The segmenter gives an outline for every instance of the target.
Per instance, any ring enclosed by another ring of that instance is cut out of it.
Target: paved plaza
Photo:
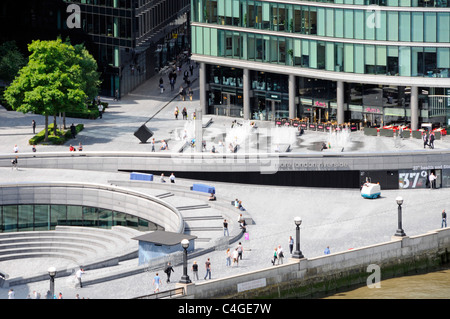
[[[295,236],[294,216],[302,216],[301,237],[301,250],[306,258],[321,256],[328,245],[332,253],[340,252],[390,240],[397,227],[397,206],[394,199],[400,194],[404,199],[403,227],[407,235],[412,236],[422,234],[440,227],[440,212],[446,207],[450,189],[383,190],[381,199],[367,200],[362,198],[358,189],[324,189],[314,188],[248,185],[211,182],[219,198],[231,201],[238,197],[255,223],[248,226],[249,239],[241,238],[244,249],[243,259],[238,266],[225,266],[225,248],[195,258],[199,265],[199,281],[204,281],[204,263],[208,257],[212,261],[212,280],[273,266],[270,261],[275,247],[281,245],[286,253],[285,263],[289,262],[288,236]],[[177,105],[180,110],[186,105],[190,116],[199,105],[198,96],[198,81],[193,81],[194,101],[180,101],[176,91],[167,90],[161,94],[158,87],[159,76],[155,76],[119,102],[104,98],[111,104],[101,119],[93,120],[67,119],[67,125],[83,123],[85,128],[75,139],[59,146],[37,145],[38,152],[68,152],[69,144],[77,145],[81,141],[85,151],[151,152],[150,143],[141,143],[133,134],[140,126],[152,118],[146,125],[154,132],[156,141],[169,140],[169,151],[160,151],[157,143],[157,152],[175,152],[185,143],[180,136],[189,126],[189,120],[175,119],[173,112]],[[127,299],[153,293],[152,281],[156,271],[150,271],[80,288],[74,288],[73,277],[56,278],[55,293],[61,292],[65,299],[73,299],[78,294],[81,298],[102,299]],[[23,168],[18,169],[0,168],[0,183],[68,181],[107,184],[111,180],[128,180],[130,174],[118,172],[82,172],[62,170]],[[32,151],[28,141],[32,136],[31,121],[36,120],[38,130],[42,129],[44,118],[38,115],[9,112],[0,107],[0,154],[12,154],[14,144],[19,146],[19,154]],[[423,149],[422,140],[364,136],[362,132],[353,132],[345,142],[344,152],[385,152]],[[49,266],[64,267],[66,261],[51,258],[43,260],[37,259],[16,260],[2,263],[0,269],[12,277],[25,276],[35,273],[44,273]],[[208,151],[213,145],[220,151],[219,138],[230,129],[233,121],[244,122],[239,119],[208,115],[213,121],[204,131]],[[296,139],[291,146],[292,152],[315,153],[320,145],[328,139],[327,133],[306,131],[302,137]],[[138,266],[137,260],[133,259],[112,267],[88,271],[84,276],[85,282],[112,272],[125,272]],[[17,299],[23,299],[36,290],[44,296],[50,286],[47,280],[13,287]],[[182,273],[181,266],[176,266],[170,284],[165,284],[165,275],[162,268],[159,272],[163,280],[161,290],[174,288]],[[255,121],[258,127],[267,129],[268,134],[276,134],[272,123]],[[450,141],[445,138],[435,142],[435,149],[449,149]],[[188,188],[196,181],[177,178],[176,186]],[[8,288],[0,288],[0,299],[7,299]],[[155,191],[140,187],[139,191],[151,193]],[[224,236],[219,230],[215,236]],[[195,261],[189,258],[189,266]],[[229,247],[236,248],[237,242]]]

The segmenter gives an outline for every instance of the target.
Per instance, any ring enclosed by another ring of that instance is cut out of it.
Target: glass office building
[[[205,87],[200,91],[201,102],[206,113],[234,116],[250,119],[273,120],[277,118],[298,118],[316,122],[334,121],[340,124],[350,121],[357,121],[379,125],[393,123],[409,123],[413,129],[420,128],[421,123],[428,122],[450,126],[450,0],[382,0],[378,1],[356,0],[302,1],[285,0],[269,1],[239,0],[192,0],[192,59],[200,63],[200,82]]]
[[[128,93],[157,72],[185,48],[188,44],[186,33],[188,27],[190,3],[188,0],[64,0],[68,5],[75,4],[81,8],[80,29],[73,28],[69,34],[83,33],[93,44],[94,50],[93,54],[97,59],[103,75],[103,94],[113,96],[117,89],[121,95]]]

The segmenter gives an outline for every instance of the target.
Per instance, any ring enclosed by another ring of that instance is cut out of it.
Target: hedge
[[[53,135],[53,133],[54,123],[52,123],[48,125],[48,141],[44,143],[49,144],[60,145],[64,144],[66,141],[72,138],[70,127],[68,130],[62,131],[58,129],[57,130],[57,136]],[[44,141],[45,135],[45,128],[29,140],[29,144],[31,145],[35,145],[40,143]],[[84,129],[84,124],[79,124],[75,126],[77,134]]]

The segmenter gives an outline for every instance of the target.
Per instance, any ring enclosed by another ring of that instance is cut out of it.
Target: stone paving
[[[241,238],[244,248],[243,260],[236,266],[229,267],[225,265],[225,248],[195,258],[200,266],[199,281],[203,281],[205,259],[212,258],[212,279],[220,278],[272,266],[270,261],[274,248],[281,244],[287,255],[284,261],[289,263],[288,238],[295,235],[294,216],[301,216],[303,220],[301,231],[301,249],[306,258],[321,256],[328,245],[333,253],[390,240],[397,227],[397,206],[394,198],[400,194],[404,197],[404,213],[403,226],[407,235],[415,236],[440,227],[440,212],[446,207],[450,189],[391,190],[382,192],[382,198],[375,200],[364,200],[358,190],[244,185],[215,182],[217,197],[228,200],[240,199],[256,224],[248,226],[249,240]],[[60,146],[38,145],[38,152],[68,151],[68,145],[82,142],[85,150],[104,151],[150,152],[150,144],[141,144],[133,134],[138,127],[154,116],[146,125],[155,133],[155,140],[169,140],[170,151],[174,151],[183,142],[174,136],[175,131],[182,132],[187,122],[173,117],[174,106],[186,106],[191,113],[198,105],[198,80],[193,83],[194,101],[179,101],[177,91],[160,93],[157,84],[160,78],[155,76],[119,102],[106,99],[110,104],[102,119],[92,120],[68,119],[67,123],[85,123],[85,129],[72,141]],[[74,277],[56,278],[55,293],[61,292],[65,299],[73,299],[78,294],[81,298],[102,299],[127,299],[153,293],[152,281],[156,271],[152,270],[135,275],[87,286],[83,288],[74,288]],[[102,183],[127,177],[124,173],[88,172],[81,174],[68,170],[47,170],[22,168],[17,171],[0,167],[0,183],[8,183],[26,181],[51,181],[66,180]],[[31,120],[35,119],[41,128],[43,123],[43,116],[4,111],[0,107],[0,154],[10,154],[15,144],[19,145],[19,152],[28,152],[31,148],[27,142],[32,135]],[[423,149],[422,141],[410,139],[405,140],[381,137],[368,137],[359,132],[353,132],[346,151],[365,152],[380,151],[380,152]],[[67,262],[55,259],[41,260],[25,259],[2,264],[0,268],[6,272],[25,275],[37,270],[41,273],[50,266],[65,267]],[[326,133],[307,131],[292,149],[299,152],[317,152],[316,146],[327,139]],[[213,116],[213,123],[205,131],[208,147],[218,141],[216,137],[230,128],[233,118]],[[103,276],[110,272],[124,272],[137,266],[137,260],[130,260],[118,266],[89,271],[83,276],[86,281]],[[48,280],[14,287],[17,299],[24,299],[35,290],[44,296],[49,286]],[[182,275],[182,267],[176,266],[170,284],[165,284],[165,273],[159,271],[163,281],[162,290],[173,288]],[[445,138],[436,142],[436,149],[449,148],[449,141]],[[188,187],[195,181],[177,178],[177,185]],[[7,299],[8,288],[0,288],[0,299]],[[257,122],[258,127],[272,128],[273,123]],[[237,243],[230,246],[231,250],[236,247]],[[189,268],[194,260],[189,259]]]

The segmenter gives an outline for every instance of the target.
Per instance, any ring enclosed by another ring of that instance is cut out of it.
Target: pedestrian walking
[[[73,139],[76,137],[76,128],[72,122],[70,129],[71,133],[72,140]]]
[[[17,171],[18,169],[18,156],[17,156],[11,161],[12,165],[12,171],[15,167]]]
[[[279,245],[277,251],[277,264],[283,264],[284,253],[283,252],[281,245]]]
[[[273,258],[271,261],[274,266],[277,259],[277,247],[274,249]]]
[[[428,144],[428,134],[425,130],[423,133],[422,139],[423,137],[424,146],[424,150]]]
[[[175,114],[175,119],[177,120],[178,119],[179,109],[178,107],[175,107],[174,116]]]
[[[227,268],[229,266],[231,266],[231,255],[230,248],[228,248],[226,252],[226,264]]]
[[[325,256],[326,255],[330,254],[330,250],[328,245],[324,251]]]
[[[442,213],[442,217],[441,228],[447,227],[447,222],[446,220],[447,218],[445,210],[443,210]]]
[[[194,261],[193,266],[192,264],[193,278],[195,277],[197,281],[198,279],[199,281],[198,274],[198,266],[197,261]]]
[[[229,236],[228,223],[226,219],[225,218],[223,224],[224,236]]]
[[[185,106],[182,111],[183,120],[187,120],[187,110]]]
[[[193,89],[192,91],[191,87],[189,87],[189,91],[188,92],[190,100],[191,102],[193,99]]]
[[[82,284],[82,276],[85,272],[83,268],[80,267],[77,271],[76,274],[76,278],[78,281],[80,289],[81,288],[83,287]]]
[[[119,96],[119,90],[117,89],[116,88],[115,93],[114,100],[117,101],[119,101],[120,97]]]
[[[244,250],[242,245],[241,242],[239,242],[237,248],[237,250],[239,258],[240,259],[242,260],[243,250]]]
[[[233,262],[233,266],[236,262],[237,267],[238,266],[239,260],[239,254],[237,250],[237,247],[233,252],[232,256]]]
[[[434,148],[435,135],[434,132],[431,132],[430,137],[429,146],[431,149],[435,149]]]
[[[10,289],[8,292],[8,299],[15,299],[15,293],[13,289]]]
[[[290,252],[291,256],[292,255],[294,243],[293,237],[291,235],[289,238],[289,243],[288,241]]]
[[[13,149],[14,153],[18,153],[19,151],[19,147],[17,145],[16,143]]]
[[[153,279],[153,284],[155,288],[154,291],[154,293],[159,292],[160,285],[161,283],[161,279],[158,274],[157,272],[155,276]]]
[[[153,138],[151,142],[152,148],[152,150],[150,151],[155,152],[155,139]]]
[[[33,134],[35,134],[36,124],[35,120],[32,120],[32,124]]]
[[[164,270],[165,274],[166,272],[167,278],[166,282],[169,283],[170,281],[170,277],[172,272],[174,272],[174,270],[170,262],[169,261],[165,269]]]
[[[205,263],[206,273],[204,279],[205,279],[205,281],[208,276],[210,280],[211,278],[211,264],[210,259],[209,257]]]
[[[99,117],[101,120],[104,109],[102,103],[101,104],[100,100],[98,100],[98,105]]]

